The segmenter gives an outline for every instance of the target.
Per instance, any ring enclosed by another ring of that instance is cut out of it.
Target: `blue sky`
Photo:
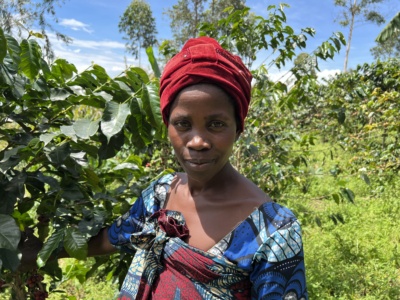
[[[73,39],[73,44],[66,45],[53,38],[53,44],[56,56],[66,59],[75,65],[81,71],[90,66],[92,62],[103,66],[111,76],[116,76],[124,70],[126,65],[139,65],[138,61],[125,51],[125,44],[122,33],[119,33],[118,24],[121,16],[131,1],[125,0],[116,1],[104,0],[66,0],[65,4],[56,10],[59,23],[53,26]],[[310,52],[331,36],[333,32],[341,31],[347,39],[348,29],[341,27],[335,20],[340,10],[333,5],[334,0],[286,0],[285,3],[289,4],[291,8],[286,8],[287,22],[298,33],[301,28],[310,27],[314,28],[317,32],[314,38],[308,39],[306,52]],[[373,61],[369,49],[375,45],[374,40],[384,25],[379,26],[370,24],[358,24],[355,28],[349,61],[350,68],[362,63]],[[148,0],[156,20],[159,40],[170,38],[169,20],[163,12],[177,2],[177,0]],[[333,61],[320,62],[320,68],[323,74],[329,74],[343,69],[345,48]],[[278,4],[283,1],[267,1],[247,0],[246,3],[256,14],[267,17],[267,5]],[[400,9],[400,4],[398,0],[386,0],[385,4],[380,7],[388,22]],[[259,61],[263,61],[264,57],[268,57],[269,53],[260,53]],[[143,55],[142,67],[146,68],[147,64],[145,55]],[[273,69],[269,72],[278,77],[279,70]]]

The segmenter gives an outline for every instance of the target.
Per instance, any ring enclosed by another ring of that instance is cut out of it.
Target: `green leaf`
[[[345,109],[343,108],[342,108],[338,111],[337,115],[337,119],[339,123],[339,124],[343,125],[346,119]]]
[[[52,64],[51,69],[51,71],[53,75],[53,78],[57,80],[59,82],[63,83],[68,80],[71,79],[74,74],[74,73],[78,73],[78,72],[75,66],[64,59],[58,59]]]
[[[0,65],[0,82],[2,82],[9,86],[12,86],[13,84],[13,77],[10,73],[8,69],[7,69],[5,65],[1,64]]]
[[[140,98],[134,98],[131,102],[131,115],[128,121],[128,128],[131,133],[131,140],[133,144],[136,148],[140,149],[144,148],[147,144],[151,142],[152,138],[152,128],[150,124],[146,121],[145,117],[145,113],[143,109],[143,104]]]
[[[20,62],[20,57],[21,49],[19,44],[17,40],[11,36],[9,35],[5,35],[5,37],[7,40],[8,53],[9,53],[13,62],[18,65]]]
[[[64,240],[64,247],[68,254],[72,257],[82,260],[86,259],[87,255],[87,242],[84,235],[77,229],[72,227],[70,227],[66,230],[66,234]]]
[[[20,231],[18,226],[15,221],[11,216],[7,215],[0,215],[0,248],[3,248],[11,250],[16,250],[19,242],[20,240]]]
[[[53,149],[48,155],[48,160],[57,166],[60,166],[66,159],[66,158],[70,156],[71,151],[70,149],[70,145],[67,143],[65,143]]]
[[[103,133],[107,138],[108,143],[112,137],[121,131],[125,123],[127,116],[130,115],[130,108],[128,103],[123,103],[119,104],[115,102],[111,101],[106,104],[106,106],[102,118],[101,125],[101,129]]]
[[[131,163],[123,163],[118,165],[113,169],[116,170],[121,170],[125,169],[132,170],[137,170],[141,169],[135,164]]]
[[[66,184],[62,185],[61,195],[61,199],[62,198],[76,202],[77,201],[85,198],[85,196],[83,192],[82,191],[81,187],[78,183],[68,182],[68,184]],[[79,178],[78,177],[81,171],[81,169],[77,163],[70,157],[65,161],[65,166],[71,177]]]
[[[17,200],[23,198],[25,193],[25,182],[27,177],[26,173],[21,173],[9,180],[3,180],[0,184],[0,214],[11,215],[14,209],[14,206]]]
[[[100,192],[102,191],[100,178],[99,177],[93,170],[89,169],[84,169],[85,177],[85,179],[90,186],[91,186],[92,190],[96,192]]]
[[[25,148],[23,146],[19,146],[10,150],[7,150],[2,153],[3,157],[1,161],[0,162],[0,171],[4,173],[6,173],[6,171],[12,168],[18,164],[21,160],[20,156],[18,155],[18,151],[23,148]]]
[[[142,97],[143,107],[152,126],[156,128],[157,130],[162,124],[162,116],[160,108],[160,100],[158,90],[158,88],[151,84],[147,85],[143,85],[143,90]]]
[[[40,68],[41,50],[39,44],[34,40],[23,40],[21,43],[21,62],[19,66],[21,70],[29,79],[34,80],[38,74]]]
[[[50,99],[53,101],[62,101],[68,98],[71,94],[69,91],[63,88],[54,88],[50,90]]]
[[[60,244],[63,240],[65,235],[65,228],[61,228],[61,229],[56,230],[44,244],[43,248],[39,251],[37,260],[37,264],[39,267],[43,267],[52,254],[54,250],[58,248]]]
[[[45,61],[42,57],[40,60],[40,67],[42,71],[43,75],[44,78],[48,80],[49,79],[52,77],[51,71],[49,65],[46,60]]]
[[[119,85],[120,83],[119,81],[123,81],[125,84],[129,85],[135,93],[137,93],[141,90],[143,86],[143,82],[139,75],[135,71],[134,73],[131,69],[127,71],[126,72],[127,77],[121,77],[117,78]],[[131,90],[129,90],[129,93],[131,93]]]
[[[337,220],[343,224],[345,224],[344,218],[343,218],[342,214],[338,213],[335,215]]]
[[[340,202],[340,195],[338,193],[334,193],[333,195],[332,193],[332,197],[336,203],[337,204],[341,203]]]
[[[106,72],[106,70],[102,67],[96,64],[95,63],[92,67],[93,69],[91,70],[92,74],[94,74],[101,83],[103,84],[109,81],[110,79],[110,78]]]
[[[140,78],[143,83],[148,84],[149,82],[150,81],[148,76],[146,72],[142,69],[137,67],[134,67],[130,69],[132,71],[138,75],[139,75]]]
[[[317,225],[317,226],[322,227],[322,223],[320,218],[317,216],[316,218],[315,216],[315,221]]]
[[[44,37],[45,36],[41,33],[39,32],[35,32],[31,31],[30,30],[29,35],[33,36],[37,38],[43,39]]]
[[[14,77],[13,88],[13,95],[17,98],[19,99],[20,98],[25,94],[25,87],[28,80],[26,77],[18,76],[19,77]]]
[[[345,199],[346,198],[349,202],[354,203],[355,197],[355,195],[353,191],[347,188],[341,188],[341,192]]]
[[[97,133],[99,126],[99,121],[91,121],[87,119],[79,119],[81,120],[77,120],[73,125],[73,128],[77,136],[83,139],[89,139],[89,138]]]
[[[87,274],[89,270],[88,266],[82,263],[72,263],[74,264],[70,264],[65,267],[65,273],[63,279],[64,280],[70,280],[74,279],[79,281],[80,284],[84,284],[84,283],[87,279],[88,278],[86,274]],[[73,297],[74,298],[69,297],[68,300],[77,300],[77,298]]]
[[[3,63],[3,61],[7,53],[7,40],[1,27],[0,28],[0,63]]]
[[[154,55],[153,49],[152,47],[148,47],[146,50],[147,55],[153,71],[155,76],[158,78],[160,78],[161,74],[157,61]]]
[[[44,147],[45,146],[51,142],[54,137],[58,136],[58,134],[56,133],[44,133],[46,134],[41,134],[39,138],[40,138],[40,141],[44,143]]]
[[[60,126],[60,129],[61,133],[70,138],[74,141],[77,142],[77,138],[73,125],[69,125],[71,126]]]
[[[332,40],[334,43],[337,51],[340,51],[341,47],[341,45],[340,40],[336,38],[332,38]]]
[[[49,87],[47,83],[43,77],[41,76],[33,83],[32,87],[35,91],[42,92],[42,93],[47,95],[46,98],[47,98],[50,93]]]
[[[122,131],[111,137],[109,141],[107,139],[104,135],[100,135],[101,146],[98,151],[98,155],[100,160],[107,159],[115,156],[121,149],[124,144],[125,140],[124,131]]]
[[[53,261],[48,261],[45,266],[41,268],[41,271],[43,271],[48,275],[52,277],[54,281],[61,281],[63,276],[62,271],[63,270],[59,267],[58,260],[51,260]],[[57,290],[53,290],[54,294],[56,291]]]
[[[78,225],[80,232],[81,232],[90,236],[94,236],[103,228],[107,213],[103,210],[96,208],[94,209],[84,213],[85,218],[80,221]]]
[[[362,173],[360,176],[363,181],[364,179],[364,181],[367,185],[371,185],[370,179],[369,178],[367,174],[366,173]]]
[[[143,149],[146,145],[150,143],[153,137],[152,136],[152,126],[143,118],[139,116],[130,116],[128,124],[129,131],[131,132],[131,141],[134,146],[138,149]]]
[[[10,270],[14,272],[18,270],[17,269],[20,263],[19,257],[18,256],[18,252],[14,250],[4,249],[0,249],[0,270],[5,269]]]
[[[380,33],[376,39],[377,42],[382,44],[386,42],[390,39],[394,39],[398,38],[398,32],[400,29],[400,12],[398,12],[393,18],[385,27]]]

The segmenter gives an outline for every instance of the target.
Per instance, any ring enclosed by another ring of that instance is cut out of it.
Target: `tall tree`
[[[385,60],[394,57],[400,56],[400,12],[398,12],[393,18],[385,27],[380,33],[376,39],[377,45],[371,49],[371,53],[375,59],[381,59]]]
[[[219,20],[227,17],[230,12],[224,12],[225,8],[232,7],[236,10],[244,9],[245,0],[179,0],[177,4],[172,6],[172,8],[168,9],[166,12],[171,21],[170,25],[173,33],[174,38],[176,43],[175,47],[180,48],[187,39],[198,36],[199,32],[199,25],[204,22],[212,23],[216,28]]]
[[[339,23],[343,26],[349,28],[344,66],[344,72],[347,72],[348,61],[355,24],[358,22],[371,22],[377,24],[381,24],[385,22],[384,17],[380,14],[376,8],[376,5],[385,1],[386,0],[334,0],[334,4],[342,8],[339,14],[338,19]]]
[[[295,69],[298,73],[298,74],[303,76],[308,75],[316,77],[316,57],[313,56],[305,52],[303,52],[296,56],[296,57],[294,61],[294,65]]]
[[[49,30],[56,34],[57,38],[67,43],[71,41],[69,37],[54,29],[50,22],[58,22],[56,15],[55,7],[63,4],[66,0],[43,0],[39,1],[21,0],[0,0],[0,27],[2,27],[5,32],[10,34],[12,30],[17,32],[20,36],[26,33],[26,35],[30,35],[34,34],[45,39],[45,48],[46,57],[53,59],[53,53],[51,49],[51,44],[48,35]],[[40,34],[35,33],[31,30],[35,27],[40,28]]]
[[[386,60],[396,57],[400,57],[400,31],[397,35],[397,39],[394,35],[394,38],[381,43],[377,42],[376,46],[370,49],[371,53],[375,59]]]
[[[204,16],[206,21],[217,26],[218,22],[220,19],[228,17],[229,13],[230,12],[226,11],[224,10],[229,7],[233,7],[235,11],[236,10],[240,10],[244,8],[245,6],[245,2],[247,1],[237,0],[212,0],[209,5],[207,10],[205,11]]]
[[[140,0],[133,0],[125,11],[119,23],[119,31],[125,33],[124,39],[128,41],[126,45],[127,50],[137,58],[139,58],[139,65],[140,63],[140,49],[156,45],[157,41],[156,37],[157,33],[155,21],[150,6],[146,1]]]
[[[169,17],[171,21],[170,25],[173,33],[174,39],[176,40],[178,48],[185,43],[188,38],[196,37],[198,33],[198,26],[204,19],[204,5],[207,0],[179,0],[177,4],[173,5],[172,8],[168,9],[166,13]]]

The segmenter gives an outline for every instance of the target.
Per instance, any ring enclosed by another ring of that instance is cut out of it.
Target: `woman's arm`
[[[88,243],[88,256],[92,256],[107,255],[112,254],[118,251],[109,241],[108,234],[108,227],[106,227],[101,229],[99,233],[91,238]]]

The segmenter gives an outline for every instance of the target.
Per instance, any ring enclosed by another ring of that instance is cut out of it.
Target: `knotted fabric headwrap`
[[[244,120],[247,114],[251,95],[251,82],[252,76],[250,72],[239,57],[230,53],[222,48],[217,41],[209,37],[200,37],[188,40],[180,52],[171,59],[165,67],[160,82],[160,103],[164,123],[168,126],[168,121],[170,105],[182,89],[191,85],[202,83],[207,83],[214,84],[222,89],[232,97],[236,104],[235,111],[240,122],[238,125],[238,130],[243,131],[244,127]]]

